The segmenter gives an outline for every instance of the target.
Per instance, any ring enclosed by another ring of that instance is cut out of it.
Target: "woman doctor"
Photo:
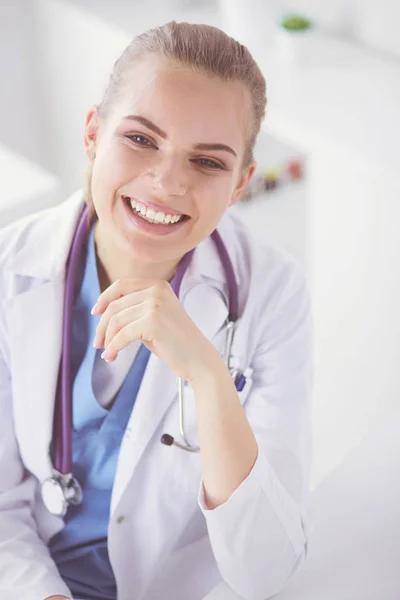
[[[265,80],[247,49],[214,27],[172,22],[136,37],[115,64],[103,101],[87,113],[84,144],[91,168],[86,193],[79,192],[58,206],[27,217],[0,231],[0,591],[1,600],[75,598],[90,600],[198,600],[202,598],[264,600],[282,590],[306,557],[308,540],[306,514],[311,456],[310,427],[311,334],[309,300],[302,272],[293,260],[267,243],[256,242],[243,225],[226,210],[237,202],[255,170],[252,151],[265,111]],[[62,331],[67,264],[77,227],[85,217],[88,223],[74,288],[70,356],[72,423],[70,432],[73,474],[80,488],[64,515],[51,513],[43,495],[43,482],[54,483],[55,456],[60,442],[59,367],[66,350]],[[216,228],[233,269],[239,310],[228,364],[224,355],[232,288],[227,282],[226,261],[211,236]],[[177,379],[183,380],[184,439],[181,435]],[[190,255],[178,292],[174,283],[183,260]],[[236,386],[232,369],[242,374],[242,386]],[[186,442],[201,451],[189,451]]]

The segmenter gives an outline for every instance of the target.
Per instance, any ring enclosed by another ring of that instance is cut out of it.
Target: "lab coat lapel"
[[[13,388],[16,428],[17,434],[20,444],[20,452],[26,467],[42,479],[48,477],[52,471],[48,449],[52,436],[53,414],[59,363],[61,352],[62,330],[63,282],[60,277],[56,281],[46,282],[23,293],[19,294],[6,304],[9,326],[11,359],[13,363]]]
[[[40,216],[32,215],[27,218],[16,251],[5,268],[14,274],[14,295],[3,301],[9,332],[10,355],[13,368],[13,400],[15,416],[15,424],[21,456],[27,468],[41,478],[48,477],[52,471],[49,453],[49,444],[52,437],[54,406],[62,342],[63,300],[65,284],[65,265],[78,219],[83,207],[82,193],[77,192],[64,203],[42,212]]]

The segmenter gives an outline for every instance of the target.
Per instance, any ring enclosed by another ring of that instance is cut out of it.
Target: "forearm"
[[[195,397],[202,465],[203,485],[208,508],[212,509],[226,502],[232,494],[246,478],[250,473],[257,458],[258,448],[256,440],[240,402],[234,382],[222,357],[216,353],[207,365],[199,368],[199,373],[191,382]]]

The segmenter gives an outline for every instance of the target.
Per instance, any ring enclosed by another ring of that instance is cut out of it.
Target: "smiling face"
[[[98,234],[107,262],[115,262],[115,268],[108,264],[110,271],[116,272],[118,261],[146,266],[176,265],[184,254],[208,236],[217,226],[228,206],[236,202],[254,172],[255,162],[246,169],[242,168],[249,114],[250,99],[247,89],[239,82],[224,82],[195,72],[159,56],[149,55],[131,68],[129,77],[106,118],[100,117],[94,109],[89,112],[86,123],[85,142],[88,155],[95,149],[96,157],[93,163],[92,196],[98,219]],[[177,224],[152,224],[133,213],[129,200],[133,200],[136,213],[153,207],[154,213],[146,213],[152,221],[157,214],[160,222],[167,215],[186,215]]]

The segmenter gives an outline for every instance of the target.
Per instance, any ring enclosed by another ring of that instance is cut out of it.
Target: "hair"
[[[158,55],[174,61],[199,73],[227,82],[240,81],[250,93],[251,103],[251,113],[248,117],[246,148],[243,159],[242,168],[249,166],[253,159],[254,146],[264,118],[267,104],[265,79],[259,67],[247,48],[218,28],[208,25],[172,21],[161,26],[148,30],[134,38],[114,64],[102,101],[98,106],[99,116],[106,118],[110,111],[115,100],[123,91],[129,80],[130,68],[146,55]],[[95,213],[91,191],[92,165],[90,164],[87,173],[85,191],[85,200],[90,210],[90,219]]]

